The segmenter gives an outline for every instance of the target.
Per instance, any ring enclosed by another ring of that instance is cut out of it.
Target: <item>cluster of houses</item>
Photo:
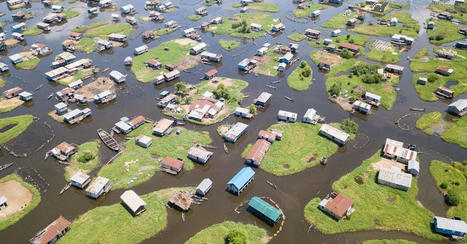
[[[66,77],[74,75],[77,72],[84,69],[88,69],[93,67],[92,64],[92,60],[87,58],[82,58],[84,59],[77,60],[65,65],[54,69],[45,73],[46,78],[50,81],[56,82]]]
[[[159,0],[152,0],[150,1],[146,1],[145,6],[144,8],[147,10],[155,10],[159,12],[166,12],[174,7],[173,3],[169,1],[163,2]],[[134,12],[134,7],[133,10]]]
[[[364,95],[362,96],[362,100],[357,100],[352,104],[353,109],[359,112],[364,114],[368,114],[371,110],[372,106],[378,107],[380,105],[381,97],[382,96],[366,91]]]
[[[324,120],[324,118],[318,115],[316,110],[312,108],[309,108],[305,113],[302,119],[302,122],[305,123],[315,124],[319,122],[322,123]],[[293,123],[297,121],[298,115],[299,114],[283,110],[279,110],[278,112],[277,119],[280,121],[291,122]]]
[[[211,25],[215,25],[223,23],[223,17],[219,16],[220,17],[216,17],[212,19],[208,22],[204,22],[202,23],[200,28],[204,31],[208,29]]]
[[[145,117],[140,115],[138,116],[133,117],[135,118],[130,119],[127,117],[122,117],[114,126],[114,130],[116,133],[120,133],[125,135],[136,129],[142,125],[146,122]]]
[[[15,54],[9,56],[10,61],[15,65],[33,58],[44,56],[49,54],[52,52],[50,48],[44,44],[42,43],[36,42],[31,45],[30,52],[23,52]]]
[[[33,94],[29,92],[25,91],[20,87],[16,86],[16,87],[11,88],[2,92],[3,97],[6,99],[11,99],[17,97],[21,100],[25,102],[31,101],[33,97]]]
[[[67,160],[74,154],[78,151],[79,147],[78,145],[69,143],[64,141],[65,142],[62,142],[58,145],[52,149],[50,150],[50,154],[56,158],[61,161],[65,161]]]
[[[299,44],[294,43],[290,43],[288,47],[283,45],[275,45],[272,51],[279,54],[283,54],[283,56],[279,58],[278,62],[277,71],[284,72],[287,66],[293,62],[294,54],[298,51]],[[250,72],[251,70],[255,68],[261,58],[257,58],[263,56],[267,54],[270,50],[270,43],[265,43],[262,47],[257,50],[255,54],[255,57],[243,59],[237,66],[239,70],[246,72]]]
[[[222,100],[218,100],[214,98],[212,92],[206,91],[201,98],[199,98],[190,104],[188,112],[186,116],[187,118],[192,120],[201,121],[205,118],[215,118],[224,107],[224,103]]]
[[[237,122],[229,128],[229,130],[222,135],[223,139],[228,142],[234,143],[245,133],[246,133],[248,126],[247,124],[241,122]]]

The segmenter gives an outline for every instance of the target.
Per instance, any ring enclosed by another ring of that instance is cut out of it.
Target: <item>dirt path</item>
[[[377,171],[378,171],[382,168],[390,168],[393,166],[397,167],[403,170],[405,170],[405,165],[389,159],[383,158],[381,158],[381,160],[377,162],[372,164],[372,167]]]
[[[4,219],[24,209],[31,201],[33,196],[32,192],[23,186],[17,181],[13,180],[9,180],[0,184],[0,196],[5,196],[8,201],[8,206],[4,209],[0,211],[0,220]]]

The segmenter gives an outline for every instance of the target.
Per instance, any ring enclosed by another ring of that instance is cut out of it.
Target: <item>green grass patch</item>
[[[314,125],[302,123],[280,123],[270,126],[268,130],[276,129],[283,131],[283,137],[281,141],[277,141],[272,144],[261,163],[260,168],[269,173],[279,176],[288,175],[300,172],[306,169],[314,166],[318,164],[323,156],[329,157],[337,151],[338,145],[330,140],[319,135],[320,124]],[[251,143],[244,151],[242,155],[244,157],[247,155],[251,148]],[[333,124],[333,126],[339,127],[339,124]]]
[[[360,35],[356,35],[346,34],[348,35],[343,35],[335,37],[330,38],[336,46],[337,47],[340,43],[344,43],[344,42],[353,44],[361,46],[363,50],[365,46],[369,39],[368,37]],[[319,40],[319,43],[315,41],[310,41],[309,44],[310,45],[317,48],[324,47],[325,47],[324,42],[324,40]]]
[[[442,117],[442,113],[440,112],[434,111],[436,112],[433,112],[425,114],[419,118],[416,122],[416,128],[420,129],[421,130],[425,133],[429,135],[433,135],[434,133],[432,126],[439,123],[441,121]]]
[[[419,59],[423,57],[427,57],[428,55],[428,48],[426,47],[424,47],[420,49],[414,56],[415,59]]]
[[[72,31],[75,32],[83,33],[91,29],[106,25],[109,22],[105,21],[99,21],[101,22],[97,22],[91,23],[87,25],[75,27]]]
[[[318,10],[322,10],[327,8],[327,6],[322,4],[320,4],[314,3],[316,4],[311,4],[311,6],[307,9],[297,9],[293,10],[293,14],[298,18],[302,18],[310,16],[313,11]]]
[[[33,121],[33,116],[28,114],[27,115],[23,115],[11,117],[4,118],[0,119],[0,130],[6,126],[15,125],[15,126],[3,132],[0,132],[0,145],[1,145],[7,142],[16,137],[25,131]]]
[[[258,62],[257,66],[254,68],[254,72],[255,72],[262,75],[269,76],[277,76],[279,72],[277,69],[278,64],[280,58],[284,55],[274,52],[273,50],[277,47],[275,46],[271,47],[273,48],[269,48],[268,52],[262,57],[262,61]]]
[[[89,172],[98,166],[100,161],[99,156],[100,141],[98,140],[91,141],[80,144],[78,152],[73,155],[70,159],[71,164],[66,167],[65,174],[65,179],[69,182],[71,176],[69,171],[74,172],[79,170],[85,173]]]
[[[84,37],[86,38],[81,39],[78,44],[76,49],[82,52],[88,53],[88,54],[93,52],[96,48],[97,47],[97,43],[92,39],[88,37]]]
[[[304,34],[300,33],[293,33],[288,36],[286,37],[289,39],[296,42],[299,42],[307,38],[306,37]]]
[[[353,88],[358,85],[365,87],[366,90],[372,93],[377,94],[381,96],[381,105],[390,111],[396,99],[397,93],[392,85],[399,82],[399,78],[394,78],[390,80],[378,83],[364,83],[361,78],[355,75],[340,75],[342,76],[331,77],[326,80],[326,89],[331,97],[330,91],[334,84],[340,88],[341,96],[347,97],[348,96],[355,99],[359,99],[362,94],[354,92]]]
[[[100,37],[104,39],[107,38],[108,35],[112,33],[116,33],[123,34],[127,36],[131,35],[132,27],[130,24],[126,23],[116,23],[118,24],[113,24],[96,28],[89,31],[86,34],[87,37]]]
[[[329,19],[321,25],[322,27],[327,28],[343,28],[350,19],[355,18],[359,15],[358,14],[352,11],[350,15],[342,14],[343,13],[334,16]]]
[[[15,174],[10,174],[0,179],[0,184],[11,180],[19,182],[22,186],[28,189],[32,194],[32,199],[27,206],[23,207],[23,209],[15,214],[11,215],[4,219],[0,220],[0,231],[14,224],[39,205],[39,204],[41,200],[41,195],[38,189],[36,188],[32,185],[26,182],[19,176]],[[1,119],[0,122],[1,124]]]
[[[273,13],[279,12],[279,6],[275,4],[271,3],[258,2],[260,3],[254,2],[256,3],[250,3],[248,6],[249,9],[258,10],[256,11],[271,12],[275,12]]]
[[[168,34],[175,31],[177,29],[175,28],[159,28],[161,29],[157,29],[154,31],[155,39],[159,38],[164,35]]]
[[[300,65],[287,77],[287,85],[291,88],[298,91],[302,91],[306,90],[312,85],[313,81],[313,72],[311,68],[307,62],[306,61],[302,61]]]
[[[354,208],[357,210],[348,218],[336,221],[318,209],[320,198],[314,198],[307,204],[304,210],[304,214],[307,221],[315,226],[317,229],[325,234],[331,234],[369,230],[398,231],[412,233],[428,239],[440,240],[444,237],[433,232],[431,227],[434,214],[419,205],[416,198],[418,191],[417,178],[413,178],[411,186],[407,192],[382,185],[376,183],[376,179],[377,172],[371,165],[377,162],[381,159],[380,150],[370,158],[361,163],[363,164],[333,183],[332,187],[334,191],[345,194],[355,201]],[[356,178],[363,182],[362,184],[357,183]]]
[[[181,129],[181,133],[177,135],[173,132],[172,134],[161,137],[152,136],[152,124],[147,123],[132,131],[128,136],[132,138],[125,143],[126,148],[120,156],[115,159],[113,163],[103,166],[97,175],[109,178],[113,185],[113,189],[129,188],[149,180],[155,173],[160,170],[160,164],[157,158],[171,157],[183,159],[185,163],[184,170],[190,170],[194,168],[192,161],[187,158],[187,153],[190,148],[198,143],[204,145],[210,144],[212,141],[208,132],[197,132],[178,127],[173,130]],[[145,135],[153,138],[153,142],[151,146],[147,148],[143,148],[135,144],[135,137],[141,135]]]
[[[397,17],[399,22],[404,24],[403,25],[391,26],[375,24],[371,25],[367,24],[360,25],[350,30],[351,31],[362,34],[380,36],[391,36],[395,34],[400,34],[415,38],[417,38],[420,27],[415,19],[413,19],[409,13],[401,12],[397,12],[384,18]]]
[[[75,17],[79,16],[79,12],[71,10],[65,10],[63,13],[65,14],[67,19],[71,19]]]
[[[5,84],[5,83],[4,79],[0,77],[0,88],[2,88]]]
[[[189,15],[187,18],[192,21],[200,21],[198,20],[202,19],[203,16],[195,14],[193,15]]]
[[[410,7],[408,5],[396,3],[391,2],[389,3],[389,7],[391,7],[393,9],[409,9]]]
[[[445,43],[451,42],[464,38],[464,35],[460,34],[459,31],[461,28],[461,26],[455,24],[450,21],[437,19],[431,19],[428,21],[432,21],[435,23],[435,27],[432,31],[432,29],[428,29],[427,32],[430,43],[437,45],[439,45]]]
[[[448,82],[458,82],[448,88],[452,89],[455,93],[455,97],[461,95],[467,92],[467,69],[465,69],[465,59],[467,52],[459,49],[452,49],[459,55],[450,60],[430,57],[428,58],[415,59],[411,61],[410,66],[411,71],[416,72],[422,72],[419,74],[415,74],[412,81],[417,92],[422,100],[429,101],[435,101],[439,98],[435,96],[433,92],[440,86],[444,85]],[[451,68],[455,71],[449,76],[444,76],[434,73],[438,66],[446,66]],[[417,84],[417,81],[420,76],[430,78],[426,84],[426,85]]]
[[[235,40],[230,40],[220,39],[219,42],[220,47],[224,49],[224,50],[231,51],[236,49],[240,47],[240,42],[239,42]]]
[[[243,6],[241,3],[235,3],[231,5],[233,6],[231,7],[235,8],[239,8]]]
[[[401,55],[401,51],[399,51],[394,48],[391,50],[379,50],[373,47],[373,42],[371,42],[369,46],[369,52],[367,52],[365,56],[367,59],[383,63],[389,63],[394,64],[399,62],[400,60]]]
[[[447,217],[451,218],[455,216],[465,219],[467,218],[467,189],[466,178],[463,172],[449,164],[438,160],[433,160],[430,164],[430,172],[434,179],[436,183],[438,188],[443,194],[447,194],[448,199],[457,198],[458,202],[456,206],[450,206],[447,212]],[[455,163],[460,164],[459,161]]]
[[[449,4],[431,4],[429,5],[429,9],[435,12],[441,12],[446,11],[452,14],[455,19],[459,20],[462,24],[467,24],[467,4],[463,3],[464,4],[455,4],[457,5]]]
[[[467,116],[462,116],[464,117],[453,119],[454,123],[447,126],[446,130],[442,133],[441,138],[442,139],[450,143],[453,143],[458,145],[464,148],[467,148]]]
[[[190,187],[185,188],[169,188],[153,192],[140,196],[146,203],[146,211],[134,218],[127,209],[119,203],[117,203],[107,206],[103,206],[97,207],[88,211],[73,221],[67,234],[59,239],[57,243],[139,243],[155,235],[167,227],[167,210],[164,204],[168,202],[168,200],[173,193],[182,190],[194,190]]]
[[[38,35],[43,33],[43,30],[36,27],[31,27],[33,28],[28,28],[22,32],[26,36],[33,36]]]
[[[260,13],[244,13],[238,14],[233,17],[229,18],[225,18],[223,24],[212,25],[206,30],[220,35],[225,34],[233,36],[231,37],[248,38],[258,38],[264,36],[271,29],[273,25],[280,23],[279,21],[274,21],[274,19],[271,15],[259,12]],[[262,25],[263,29],[262,31],[253,31],[250,27],[251,23],[254,23]],[[245,25],[241,24],[245,22]]]
[[[34,57],[16,64],[16,67],[22,69],[27,70],[31,70],[35,69],[38,64],[39,64],[40,60],[39,58],[35,57]]]
[[[151,49],[147,52],[137,56],[133,57],[133,64],[131,68],[132,72],[136,74],[136,79],[140,81],[145,83],[153,81],[156,77],[168,71],[164,68],[157,70],[148,67],[143,63],[150,59],[157,59],[164,65],[168,63],[175,65],[179,65],[185,57],[192,58],[192,57],[189,53],[190,48],[195,44],[182,45],[177,42],[177,40],[173,40],[163,43],[156,47]],[[198,62],[192,62],[191,67],[192,67],[198,64]],[[164,49],[168,48],[168,50]]]
[[[246,233],[247,237],[247,243],[252,244],[263,244],[267,242],[271,239],[265,230],[255,225],[249,224],[244,224],[230,221],[226,221],[221,223],[215,224],[204,229],[199,232],[189,239],[185,244],[198,244],[202,243],[217,244],[224,244],[225,242],[224,237],[232,230],[237,229],[242,230]]]
[[[417,244],[416,242],[404,240],[402,239],[383,239],[379,240],[368,240],[363,242],[363,244]],[[402,5],[405,6],[407,5]]]

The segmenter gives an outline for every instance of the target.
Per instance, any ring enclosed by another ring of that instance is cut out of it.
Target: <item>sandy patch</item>
[[[344,59],[340,56],[336,54],[327,52],[328,51],[321,51],[313,55],[313,58],[315,58],[319,60],[326,60],[332,63],[333,66],[336,66],[342,64],[344,61]]]
[[[0,109],[15,107],[17,107],[23,104],[25,102],[21,100],[17,97],[13,97],[15,98],[7,99],[0,99]]]
[[[352,109],[352,104],[349,103],[349,99],[347,98],[342,97],[338,96],[337,98],[330,98],[330,101],[335,103],[339,105],[340,107],[346,111],[351,111]]]
[[[220,84],[224,84],[225,87],[229,87],[233,85],[233,80],[230,78],[225,78],[215,77],[207,84],[210,86],[216,88]]]
[[[7,39],[6,41],[5,39],[5,43],[8,47],[12,47],[19,43],[19,40],[13,39]]]
[[[110,78],[106,77],[99,77],[94,81],[82,87],[76,91],[76,94],[78,94],[86,96],[89,100],[93,100],[93,97],[98,94],[106,90],[114,91],[115,89],[115,82],[113,82]]]
[[[55,112],[57,111],[55,110],[52,111],[47,114],[53,119],[58,122],[62,122],[64,121],[64,117],[63,115],[59,115]]]
[[[121,47],[126,43],[121,42],[113,41],[109,41],[112,43],[113,47]]]
[[[31,59],[37,57],[35,56],[34,56],[32,52],[28,51],[30,52],[20,52],[19,54],[22,56],[23,60],[23,61]]]
[[[175,42],[181,45],[185,46],[191,44],[195,45],[199,43],[200,42],[187,38],[179,38],[181,39],[176,39]]]
[[[177,66],[178,69],[180,70],[184,70],[189,69],[196,65],[200,62],[201,59],[199,55],[193,56],[194,55],[191,55],[184,57],[181,61]]]
[[[440,122],[435,124],[431,126],[431,128],[434,132],[435,134],[439,135],[443,134],[446,129],[447,125],[448,127],[449,122],[445,121],[447,120],[441,119]]]
[[[381,158],[381,160],[377,162],[372,164],[372,167],[377,171],[378,171],[382,168],[391,168],[392,166],[397,167],[403,170],[405,170],[405,164],[399,163],[395,161],[384,158]]]
[[[153,165],[149,165],[141,167],[137,170],[139,171],[143,171],[150,170],[157,168]]]
[[[21,185],[18,181],[12,180],[0,183],[0,196],[5,196],[8,200],[8,206],[4,209],[0,211],[0,220],[4,219],[24,209],[31,201],[33,196],[32,192],[25,187]]]

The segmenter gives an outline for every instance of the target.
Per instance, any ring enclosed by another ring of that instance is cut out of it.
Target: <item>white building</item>
[[[146,205],[145,201],[140,198],[133,190],[126,190],[120,197],[121,200],[124,206],[135,216],[139,215],[147,209],[145,207]]]
[[[371,105],[366,103],[359,100],[356,100],[353,105],[353,109],[354,109],[362,113],[366,114],[370,112],[371,110]]]
[[[72,185],[80,189],[82,189],[88,185],[91,180],[91,177],[88,175],[80,171],[77,171],[70,179]]]
[[[234,143],[235,142],[247,131],[248,125],[240,122],[238,122],[235,124],[225,133],[223,135],[224,140]]]
[[[143,135],[136,137],[136,144],[144,148],[148,148],[152,143],[152,138],[144,135]]]
[[[106,193],[110,190],[112,186],[109,180],[109,179],[106,178],[101,176],[98,176],[94,182],[86,189],[86,194],[87,196],[95,199],[99,198],[102,194]]]
[[[302,122],[305,123],[315,124],[316,122],[314,118],[317,114],[317,111],[315,109],[311,108],[309,109],[308,109],[303,117]]]
[[[402,172],[400,168],[395,167],[389,168],[391,169],[387,168],[381,167],[378,173],[378,183],[381,184],[385,185],[398,189],[406,191],[410,188],[412,179],[412,175]]]
[[[118,71],[114,70],[110,72],[109,75],[112,80],[118,84],[120,84],[126,81],[126,75],[124,75]]]
[[[332,126],[327,124],[323,124],[320,128],[320,129],[319,133],[324,136],[333,141],[338,143],[342,145],[345,145],[348,141],[350,139],[350,135]]]
[[[210,178],[204,178],[201,183],[197,186],[196,190],[196,194],[201,196],[205,196],[209,191],[212,188],[213,184],[212,180],[208,179]]]
[[[297,118],[297,113],[289,112],[290,111],[279,110],[278,112],[277,119],[281,121],[294,122],[296,122]]]

